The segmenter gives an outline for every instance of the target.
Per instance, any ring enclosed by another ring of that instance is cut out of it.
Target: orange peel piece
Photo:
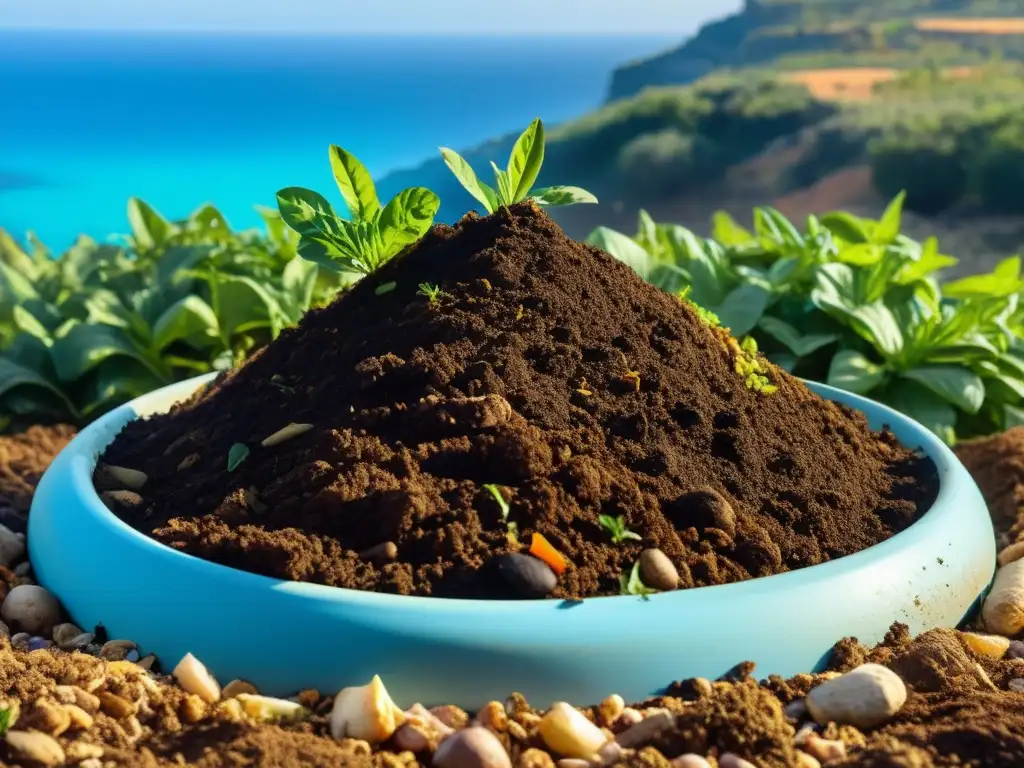
[[[564,556],[556,550],[552,544],[541,534],[536,532],[532,534],[531,545],[529,549],[529,553],[546,563],[557,575],[561,575],[566,569],[568,564]]]

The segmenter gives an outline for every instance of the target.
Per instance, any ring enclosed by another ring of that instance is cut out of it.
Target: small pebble
[[[429,751],[431,746],[431,737],[424,727],[412,722],[407,722],[398,728],[392,738],[392,742],[399,751],[406,751],[414,753],[423,753]]]
[[[1024,559],[1011,562],[997,569],[991,588],[982,606],[982,620],[986,628],[991,632],[1009,637],[1013,637],[1024,630]]]
[[[1011,659],[1024,659],[1024,641],[1018,640],[1011,640],[1008,648],[1007,657]]]
[[[266,448],[274,446],[301,435],[313,429],[313,425],[306,423],[290,423],[261,441],[261,446]]]
[[[83,633],[71,639],[62,650],[85,650],[95,641],[95,635],[91,633]],[[99,648],[97,647],[94,652],[98,652]]]
[[[99,691],[96,695],[100,702],[100,706],[103,712],[119,721],[135,714],[135,708],[131,702],[124,698],[115,694],[105,691]]]
[[[822,763],[826,764],[846,758],[846,747],[845,743],[839,740],[824,739],[820,737],[815,733],[811,733],[808,737],[803,745],[803,749]]]
[[[99,653],[99,657],[107,661],[120,661],[125,660],[128,652],[135,649],[136,645],[130,641],[124,640],[110,640],[102,645]]]
[[[8,627],[4,622],[0,622],[0,637],[5,637],[10,638],[10,631]]]
[[[806,752],[797,751],[796,756],[796,760],[797,768],[821,768],[821,764],[819,760]]]
[[[832,722],[851,725],[864,729],[876,726],[887,721],[901,709],[907,699],[907,690],[903,680],[895,673],[883,665],[864,664],[849,672],[826,682],[813,689],[806,698],[808,709],[815,721],[822,725]]]
[[[558,760],[556,764],[557,768],[592,768],[592,764],[590,761],[578,758],[563,758]]]
[[[702,756],[695,754],[684,754],[673,759],[670,764],[671,768],[712,768],[711,764]]]
[[[668,557],[660,549],[652,548],[643,551],[639,558],[641,578],[644,584],[660,591],[670,591],[677,588],[679,581],[679,573]]]
[[[128,468],[111,465],[105,465],[102,470],[118,487],[133,491],[139,491],[144,486],[148,479],[147,475],[143,472]]]
[[[80,707],[74,704],[64,704],[63,709],[68,714],[70,721],[70,727],[79,730],[88,730],[94,725],[94,719],[90,714]]]
[[[11,730],[6,733],[5,740],[8,746],[16,753],[27,759],[40,765],[49,767],[63,765],[66,760],[64,750],[54,738],[46,734],[35,731],[23,731]]]
[[[1008,684],[1008,690],[1015,692],[1024,693],[1024,678],[1015,678],[1010,680]]]
[[[791,702],[785,706],[784,711],[787,718],[795,720],[798,720],[804,717],[807,713],[807,707],[806,703],[802,698]]]
[[[521,753],[516,763],[516,768],[555,768],[555,763],[552,757],[546,752],[540,749],[534,748],[529,748]]]
[[[541,598],[551,593],[557,585],[557,577],[553,570],[539,558],[517,553],[507,553],[494,558],[493,562],[501,578],[517,595],[526,598]]]
[[[598,709],[601,723],[607,726],[611,726],[619,717],[623,712],[625,708],[625,703],[623,697],[617,694],[612,694],[602,701]]]
[[[104,504],[113,512],[126,511],[136,509],[144,504],[144,498],[136,492],[127,490],[114,490],[101,493],[100,497]]]
[[[140,660],[140,652],[136,649],[131,649],[125,656],[125,661],[135,663]]]
[[[719,493],[711,488],[703,488],[684,495],[677,500],[676,505],[686,512],[687,520],[692,520],[691,524],[701,530],[714,529],[722,530],[730,537],[734,537],[736,532],[736,514],[731,504]]]
[[[52,637],[59,647],[63,648],[66,644],[83,633],[82,629],[71,623],[62,623],[54,626],[52,630]]]
[[[469,717],[467,713],[460,708],[453,705],[441,705],[430,708],[428,711],[442,723],[446,726],[453,729],[460,729],[465,727],[469,721]]]
[[[23,578],[30,578],[32,570],[31,563],[26,561],[20,563],[12,569],[12,571],[16,577]]]
[[[359,558],[367,562],[373,562],[382,563],[395,561],[398,555],[398,550],[396,544],[389,541],[370,548],[359,553]]]
[[[10,637],[11,646],[18,650],[25,651],[28,651],[28,646],[32,636],[24,632],[19,632]]]
[[[26,549],[24,534],[15,532],[0,523],[0,565],[8,567],[17,562],[24,556]]]
[[[553,752],[566,757],[577,757],[593,761],[600,750],[609,739],[602,730],[579,711],[565,702],[557,702],[551,706],[538,725],[539,732],[544,742]]]
[[[444,739],[437,748],[432,758],[432,765],[436,768],[511,768],[511,758],[496,735],[486,728],[479,726],[470,726]]]
[[[1024,557],[1024,541],[1019,541],[1006,547],[999,552],[997,560],[999,567],[1004,566],[1009,564]]]
[[[157,660],[156,654],[149,654],[142,658],[137,662],[139,667],[145,670],[151,670],[153,666]]]
[[[757,768],[754,764],[732,753],[723,753],[719,759],[719,764],[720,768]]]
[[[53,641],[40,637],[30,637],[28,644],[28,650],[33,651],[42,650],[54,647]]]
[[[34,585],[20,585],[13,588],[8,594],[0,607],[0,616],[10,626],[20,631],[40,635],[49,635],[60,617],[60,606],[55,597],[42,587]]]
[[[627,730],[619,734],[616,738],[617,743],[622,747],[627,749],[636,748],[653,740],[662,732],[672,727],[675,721],[674,716],[666,712],[662,712],[647,717]]]
[[[206,703],[213,703],[221,698],[221,689],[215,678],[199,660],[190,653],[187,653],[173,670],[172,674],[182,689],[198,696]]]
[[[613,730],[620,732],[626,730],[635,725],[643,720],[643,715],[637,710],[627,706],[613,725]]]

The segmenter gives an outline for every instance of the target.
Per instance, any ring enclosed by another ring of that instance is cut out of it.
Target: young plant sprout
[[[336,145],[331,145],[329,151],[332,170],[339,189],[350,213],[350,220],[343,219],[335,213],[329,201],[317,193],[300,187],[288,187],[277,192],[277,202],[283,221],[300,235],[298,250],[299,256],[335,271],[369,275],[425,235],[432,225],[440,204],[438,196],[428,189],[417,187],[403,190],[382,208],[369,172],[354,156]]]
[[[234,443],[229,450],[227,463],[228,471],[231,472],[243,463],[249,454],[250,450],[245,444],[239,443]]]
[[[513,546],[518,544],[518,527],[516,523],[508,520],[510,508],[499,487],[495,484],[486,484],[482,487],[488,491],[498,504],[501,511],[501,519],[505,523],[509,542]]]
[[[721,327],[721,321],[718,315],[712,311],[698,305],[689,298],[693,286],[687,286],[677,294],[680,301],[694,311],[705,324],[712,327]]]
[[[620,593],[624,595],[634,595],[642,597],[645,601],[650,595],[658,591],[643,584],[640,574],[640,565],[638,560],[633,566],[628,575],[624,573],[620,575]]]
[[[612,544],[619,544],[628,539],[633,540],[643,540],[640,535],[627,529],[623,516],[614,517],[609,515],[599,515],[599,522],[611,535]]]
[[[417,294],[426,297],[430,305],[434,306],[438,304],[441,298],[448,295],[438,285],[427,283],[421,283],[418,287]]]
[[[467,161],[455,151],[442,147],[441,152],[446,164],[466,190],[485,207],[488,213],[494,213],[501,208],[529,199],[541,205],[561,206],[579,203],[597,203],[596,197],[581,188],[569,186],[556,186],[531,190],[542,167],[545,150],[545,141],[543,125],[540,119],[535,119],[515,143],[506,169],[502,170],[492,160],[491,165],[496,177],[496,188],[491,187],[479,179]]]

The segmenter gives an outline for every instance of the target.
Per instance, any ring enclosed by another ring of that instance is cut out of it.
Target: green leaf
[[[373,180],[365,166],[350,153],[338,146],[332,144],[329,149],[330,161],[333,174],[343,198],[353,219],[370,220],[380,211],[380,205]]]
[[[712,221],[712,238],[726,246],[733,246],[746,244],[754,239],[753,234],[737,223],[730,214],[724,211],[718,211],[713,214]]]
[[[5,735],[9,729],[11,724],[12,714],[10,707],[5,707],[0,710],[0,736]]]
[[[153,343],[155,348],[161,350],[177,341],[189,342],[194,346],[204,346],[219,337],[219,325],[217,316],[207,302],[198,296],[190,295],[171,305],[159,318],[153,326]]]
[[[518,202],[526,198],[537,178],[543,164],[545,149],[545,140],[543,124],[540,119],[535,119],[519,138],[513,147],[507,168],[507,175],[513,192],[511,201]]]
[[[389,259],[406,247],[418,241],[429,231],[440,206],[440,201],[437,195],[429,189],[418,187],[404,190],[389,202],[380,215],[378,226],[384,249],[384,260]]]
[[[893,242],[900,234],[902,210],[906,194],[902,190],[887,207],[874,232],[872,238],[875,243],[886,244]]]
[[[276,336],[286,323],[287,318],[277,299],[265,288],[256,281],[248,277],[221,273],[214,273],[207,278],[215,296],[212,303],[219,321],[221,332],[229,338],[252,329],[265,327],[270,329],[272,336]]]
[[[30,312],[20,305],[15,305],[12,309],[12,314],[14,323],[18,330],[33,336],[48,344],[52,341],[50,333],[42,323]]]
[[[121,356],[107,358],[82,378],[75,382],[74,389],[76,399],[82,404],[80,409],[83,418],[93,419],[124,403],[157,389],[166,383],[147,368],[131,358]]]
[[[229,238],[232,233],[230,226],[221,212],[213,204],[206,203],[191,214],[189,221],[195,228],[205,236],[213,239],[220,240]]]
[[[303,259],[334,272],[347,272],[347,264],[339,258],[340,254],[334,244],[326,239],[317,237],[301,236],[297,249],[297,254]]]
[[[329,202],[316,192],[301,187],[288,187],[277,192],[276,197],[281,215],[285,223],[302,236],[317,237],[330,237],[337,233],[338,227],[336,222],[338,218]]]
[[[240,443],[236,443],[231,446],[228,453],[227,467],[229,472],[234,471],[246,459],[251,450],[244,444]]]
[[[31,299],[39,298],[39,294],[30,279],[25,275],[6,263],[0,261],[0,317],[5,314],[4,310],[15,305],[26,302]]]
[[[769,316],[763,316],[757,325],[765,332],[787,347],[796,357],[806,357],[821,348],[836,341],[839,337],[834,334],[810,334],[806,336],[801,335],[795,327],[775,317]]]
[[[948,443],[952,443],[955,437],[954,431],[957,420],[957,411],[953,406],[930,390],[913,381],[897,380],[888,386],[880,399],[898,411],[913,419],[930,430]]]
[[[828,384],[847,391],[859,394],[866,394],[879,385],[884,379],[886,374],[884,366],[872,362],[859,352],[853,350],[845,349],[836,353],[831,362],[827,380]]]
[[[958,259],[947,255],[940,254],[938,250],[938,240],[934,237],[930,237],[923,243],[920,256],[915,260],[903,266],[896,276],[897,281],[904,284],[920,280],[942,269],[954,266],[958,263]]]
[[[656,263],[653,257],[641,246],[628,236],[615,230],[603,226],[595,229],[587,238],[587,243],[606,252],[618,260],[628,265],[645,280],[649,280]]]
[[[747,334],[757,325],[767,305],[770,295],[768,291],[761,287],[748,283],[744,283],[728,293],[722,303],[716,307],[711,308],[719,317],[722,324],[730,330],[734,336],[741,336]]]
[[[25,387],[38,390],[63,402],[74,413],[73,407],[61,390],[38,373],[6,357],[0,357],[0,396],[6,395],[16,388]]]
[[[1021,279],[1021,258],[1017,256],[1002,260],[991,273],[966,277],[943,285],[943,293],[946,297],[955,298],[969,298],[973,297],[990,298],[1009,296],[1024,289],[1024,283]]]
[[[135,197],[131,197],[128,202],[127,211],[129,223],[135,243],[143,250],[150,250],[164,244],[172,231],[172,224],[144,201]]]
[[[870,242],[871,239],[862,221],[857,217],[845,212],[832,212],[821,217],[820,223],[837,236],[846,242],[854,244]]]
[[[575,204],[595,204],[599,201],[594,195],[581,188],[572,186],[554,186],[534,190],[530,198],[540,205],[545,206],[565,206]]]
[[[985,385],[981,378],[969,369],[959,366],[928,365],[915,368],[903,372],[902,377],[922,385],[968,414],[976,414],[985,400]]]
[[[1010,405],[1003,405],[1004,421],[1004,428],[1008,430],[1015,427],[1024,426],[1024,408]]]
[[[493,161],[489,161],[495,175],[498,193],[499,203],[503,205],[509,205],[513,203],[513,189],[510,178],[506,172],[498,167]]]
[[[836,257],[839,262],[864,267],[873,265],[879,262],[882,258],[884,253],[884,249],[876,244],[865,243],[842,246]]]
[[[495,213],[500,206],[495,190],[479,179],[469,164],[463,157],[453,150],[442,147],[440,151],[446,164],[463,187],[477,200],[482,204],[488,213]]]
[[[62,337],[56,339],[51,347],[51,356],[58,378],[64,382],[72,382],[84,375],[105,359],[115,356],[125,356],[136,360],[148,367],[151,365],[143,352],[122,329],[104,325],[80,323],[73,327]]]
[[[22,275],[30,282],[36,280],[38,276],[38,268],[34,261],[21,247],[7,231],[0,227],[0,260]]]
[[[281,274],[282,287],[289,304],[293,307],[292,318],[293,322],[298,322],[304,312],[311,306],[319,273],[318,266],[315,261],[301,258],[293,258],[285,266]]]

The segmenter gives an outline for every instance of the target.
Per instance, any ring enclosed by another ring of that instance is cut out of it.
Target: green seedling
[[[569,186],[556,186],[531,190],[544,163],[545,141],[543,125],[540,119],[535,119],[514,144],[506,170],[502,170],[492,160],[491,165],[496,177],[496,188],[491,187],[480,180],[467,161],[455,151],[443,146],[440,150],[446,164],[466,190],[485,207],[488,213],[494,213],[501,208],[529,199],[546,206],[561,206],[579,203],[597,203],[596,197],[581,188]]]
[[[635,595],[640,597],[645,600],[649,599],[649,595],[656,593],[658,591],[645,585],[644,585],[641,579],[639,562],[636,562],[628,575],[624,573],[620,575],[620,593],[624,595]]]
[[[627,529],[623,516],[614,517],[609,515],[599,515],[599,522],[611,535],[612,544],[619,544],[626,540],[642,540],[641,535]]]
[[[758,348],[755,338],[747,336],[739,345],[732,340],[733,351],[736,353],[735,370],[744,380],[746,387],[763,394],[772,394],[779,390],[777,386],[771,383],[766,370],[758,357]]]
[[[705,324],[711,327],[721,327],[721,321],[718,315],[712,311],[698,305],[689,298],[693,286],[687,286],[678,293],[678,297],[682,303],[694,311]]]
[[[449,295],[442,290],[439,285],[427,283],[421,283],[418,287],[417,294],[426,297],[430,305],[434,306],[438,304],[441,298]]]
[[[8,707],[0,709],[0,737],[6,734],[10,727],[12,719],[12,710]]]
[[[230,447],[227,461],[228,471],[232,472],[243,463],[249,454],[250,450],[245,444],[239,443],[235,443]]]
[[[317,193],[300,187],[288,187],[277,192],[277,202],[283,221],[300,235],[298,250],[299,256],[334,271],[368,275],[424,236],[432,225],[441,204],[437,195],[428,189],[417,187],[404,190],[382,207],[369,171],[354,156],[336,145],[331,145],[329,150],[332,172],[352,218],[346,220],[336,214],[329,201]]]
[[[510,545],[515,546],[518,544],[518,528],[517,523],[508,520],[510,508],[499,487],[495,484],[486,484],[482,487],[488,491],[500,507],[502,521],[506,524],[507,535]]]
[[[397,283],[393,281],[383,283],[376,287],[374,291],[375,295],[379,296],[384,295],[393,291],[397,287]]]

